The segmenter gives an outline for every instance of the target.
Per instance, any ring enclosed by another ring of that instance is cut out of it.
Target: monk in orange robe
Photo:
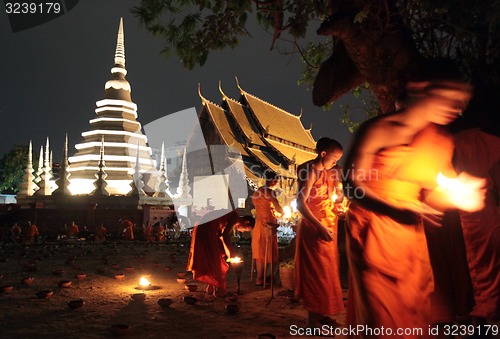
[[[423,217],[430,219],[440,213],[435,209],[460,208],[471,210],[481,209],[485,193],[480,189],[484,181],[464,174],[452,179],[455,174],[451,162],[453,147],[452,139],[439,127],[453,121],[465,106],[470,97],[470,87],[456,81],[438,80],[408,83],[409,98],[406,107],[401,111],[377,117],[363,124],[359,130],[346,161],[346,195],[352,200],[347,217],[347,249],[350,272],[350,284],[347,320],[349,326],[363,325],[373,329],[386,329],[385,333],[357,332],[352,338],[386,338],[388,331],[400,338],[420,338],[429,336],[428,327],[431,321],[430,310],[430,295],[433,290],[433,278],[423,226]],[[397,333],[398,329],[417,329],[418,332]],[[460,189],[456,191],[450,185],[451,180]],[[438,173],[445,175],[440,179],[441,185],[437,184]]]
[[[79,232],[79,228],[73,220],[72,223],[66,230],[67,234],[67,238],[76,238]]]
[[[156,236],[156,240],[159,242],[164,242],[166,240],[165,235],[165,227],[161,224],[159,225],[158,226],[156,232],[157,232]]]
[[[107,234],[107,230],[103,224],[102,224],[96,228],[95,235],[95,241],[98,242],[104,242],[106,239]]]
[[[336,185],[341,179],[341,171],[334,167],[343,154],[342,147],[337,141],[327,138],[320,138],[317,143],[318,156],[314,159],[299,166],[297,171],[298,181],[297,207],[303,216],[298,227],[295,260],[296,288],[295,293],[297,297],[302,299],[303,306],[308,312],[306,327],[320,327],[325,324],[325,318],[333,325],[328,317],[340,312],[344,309],[339,272],[339,254],[337,236],[337,218],[334,213],[335,203],[332,199]],[[337,200],[341,201],[343,197],[333,197]]]
[[[230,240],[232,230],[236,227],[239,231],[246,231],[250,229],[249,223],[246,219],[240,218],[236,212],[223,209],[209,212],[202,217],[198,225],[195,226],[193,230],[189,256],[188,260],[187,271],[192,271],[195,280],[208,284],[206,291],[218,296],[222,296],[226,294],[226,276],[229,266],[224,258],[234,258],[236,254],[235,250]]]
[[[466,249],[466,253],[472,281],[475,305],[470,315],[474,317],[477,324],[483,324],[488,320],[500,320],[500,215],[499,202],[500,180],[500,137],[486,133],[477,128],[458,133],[455,138],[456,147],[455,154],[455,162],[457,171],[464,171],[479,177],[486,178],[487,188],[485,206],[482,210],[475,212],[460,211],[461,221]]]
[[[28,228],[26,229],[25,236],[25,243],[28,244],[33,244],[35,241],[35,236],[36,238],[39,234],[39,232],[37,226],[28,221]]]
[[[124,227],[123,236],[124,240],[133,241],[134,239],[134,230],[133,228],[134,226],[132,222],[128,220],[124,220],[123,222],[122,220],[122,226]]]
[[[256,260],[256,268],[257,270],[256,285],[262,286],[266,272],[264,272],[265,263],[270,264],[272,261],[275,265],[279,261],[278,250],[277,227],[278,227],[277,216],[281,216],[284,212],[277,199],[275,191],[278,184],[278,176],[272,171],[265,172],[266,184],[258,189],[252,196],[252,202],[254,206],[256,215],[255,226],[252,231],[251,235],[252,239],[251,243],[253,260]]]

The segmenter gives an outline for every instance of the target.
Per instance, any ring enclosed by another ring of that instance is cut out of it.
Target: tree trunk
[[[414,44],[410,34],[403,24],[395,9],[391,0],[379,0],[369,1],[355,0],[353,1],[339,1],[339,7],[321,26],[318,30],[319,35],[330,35],[335,39],[339,40],[333,51],[332,56],[321,66],[313,88],[313,101],[315,105],[321,106],[333,101],[360,84],[365,81],[369,83],[379,102],[382,113],[393,111],[395,101],[413,71],[417,70],[423,61]],[[366,16],[359,15],[366,12]]]

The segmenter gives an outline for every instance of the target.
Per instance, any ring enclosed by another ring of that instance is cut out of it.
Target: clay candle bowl
[[[84,300],[80,299],[76,299],[76,300],[67,301],[69,302],[67,304],[70,309],[76,309],[80,308],[85,304]]]
[[[169,266],[166,266],[162,269],[166,272],[169,272],[173,269]]]
[[[185,287],[186,290],[190,292],[194,292],[197,291],[197,285],[193,284],[186,284]]]
[[[111,267],[114,269],[119,269],[120,267],[120,265],[118,264],[111,264]]]
[[[239,312],[239,305],[234,303],[229,303],[231,304],[227,304],[226,307],[225,307],[228,314],[235,314]]]
[[[0,291],[3,293],[10,293],[13,289],[13,285],[4,285],[0,287]]]
[[[68,288],[71,286],[72,282],[69,280],[63,280],[58,283],[59,288],[60,287],[64,288]]]
[[[115,274],[114,278],[117,280],[123,280],[125,278],[125,274],[121,273],[116,273],[118,274]]]
[[[32,277],[26,277],[21,280],[21,281],[22,284],[27,285],[32,285],[34,280],[34,278]]]
[[[53,295],[53,291],[49,290],[43,290],[36,293],[36,295],[37,297],[42,299],[49,298]]]
[[[125,335],[128,331],[130,327],[129,325],[123,324],[113,324],[112,326],[111,324],[110,331],[111,333],[116,336],[120,336]]]
[[[177,277],[180,278],[186,278],[186,272],[179,272],[178,274],[177,272]]]
[[[159,306],[163,309],[165,309],[169,307],[173,302],[173,300],[169,298],[159,298],[157,302]]]
[[[82,280],[86,278],[86,274],[84,273],[78,273],[80,274],[76,274],[75,277],[77,280]]]
[[[141,302],[145,301],[146,297],[146,294],[144,293],[135,293],[131,295],[132,299],[135,301]]]
[[[135,268],[133,267],[125,267],[124,270],[128,272],[131,272],[135,270]]]
[[[185,278],[177,278],[177,282],[180,284],[185,284],[187,281],[187,279]]]

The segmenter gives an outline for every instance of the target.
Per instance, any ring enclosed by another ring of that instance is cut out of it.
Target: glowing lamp
[[[293,213],[296,213],[297,211],[297,200],[295,199],[291,201],[290,206],[292,210]]]
[[[139,282],[139,286],[143,289],[146,289],[150,287],[151,286],[151,282],[144,277],[141,277]]]
[[[284,212],[283,219],[287,220],[291,218],[292,216],[292,211],[290,206],[284,206],[283,209]]]
[[[237,294],[241,293],[240,292],[240,280],[243,267],[242,263],[243,263],[242,259],[239,257],[233,257],[235,258],[230,258],[229,261],[235,272],[237,279]]]

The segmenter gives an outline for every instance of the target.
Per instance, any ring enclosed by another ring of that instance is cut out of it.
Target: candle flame
[[[290,207],[288,206],[284,206],[283,209],[284,213],[283,218],[286,219],[290,219],[292,215],[292,212]]]
[[[145,277],[141,277],[139,283],[140,286],[146,287],[151,285],[151,282],[146,279]]]
[[[331,197],[331,200],[335,202],[338,198],[338,195],[335,193],[333,193]]]
[[[233,257],[235,258],[230,258],[229,261],[231,264],[240,263],[242,262],[242,259],[239,257]]]

